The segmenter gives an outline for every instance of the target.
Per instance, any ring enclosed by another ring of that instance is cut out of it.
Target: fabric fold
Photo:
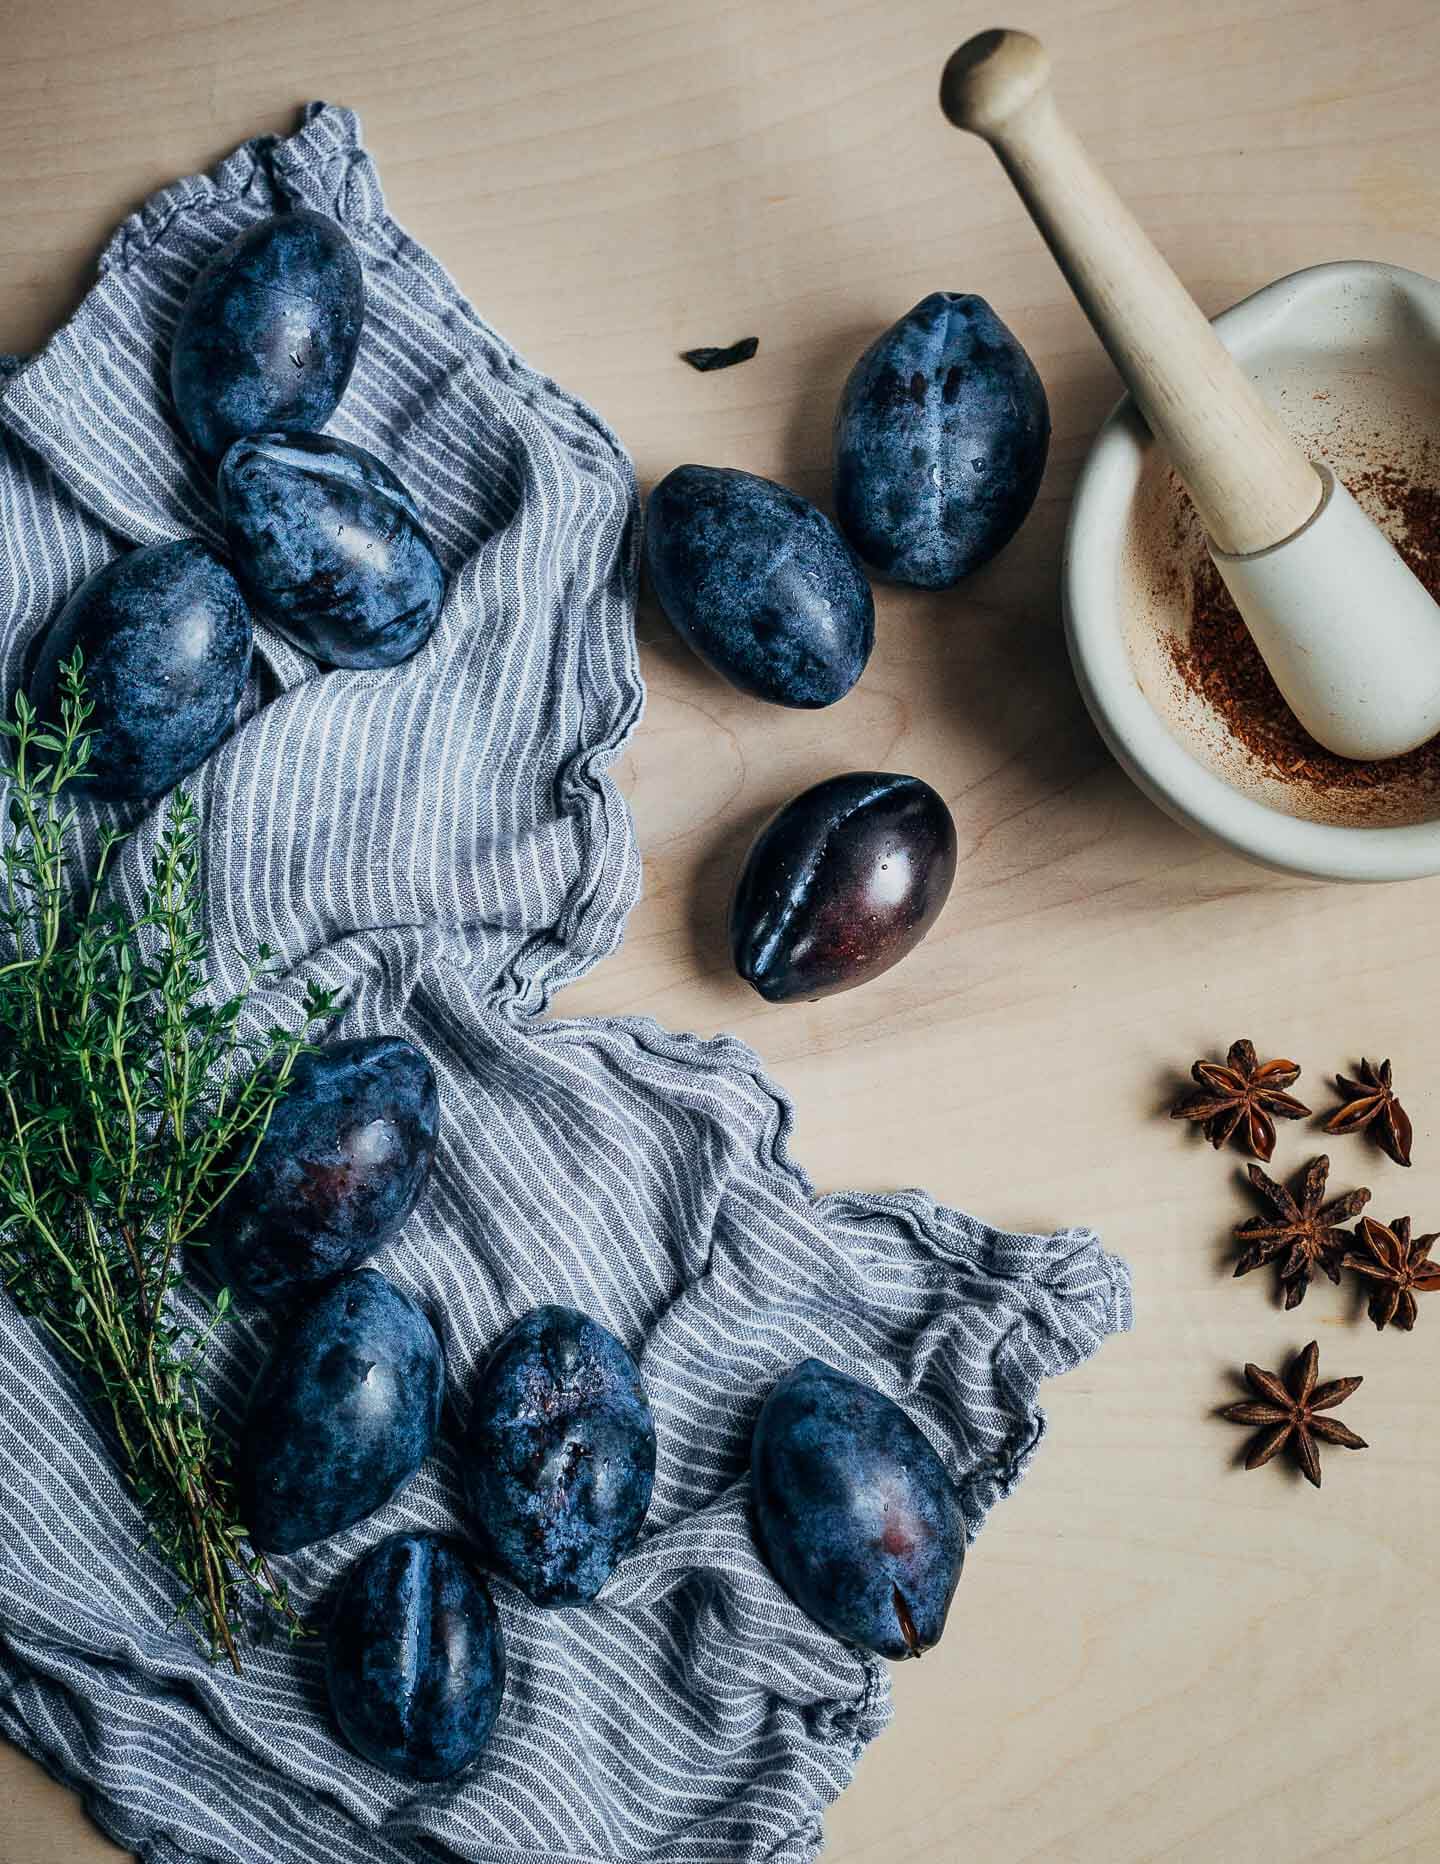
[[[468,1396],[489,1346],[511,1318],[538,1301],[564,1301],[603,1319],[641,1358],[661,1447],[654,1503],[643,1539],[591,1608],[542,1614],[497,1587],[511,1668],[506,1700],[482,1768],[465,1782],[419,1789],[379,1773],[344,1748],[326,1721],[320,1643],[261,1644],[239,1678],[208,1665],[170,1620],[178,1597],[77,1387],[7,1300],[0,1302],[0,1728],[75,1790],[108,1833],[153,1864],[406,1864],[418,1858],[504,1864],[802,1864],[820,1849],[822,1814],[890,1713],[885,1666],[839,1644],[800,1615],[760,1561],[749,1521],[748,1441],[760,1400],[777,1375],[811,1353],[878,1385],[913,1415],[962,1487],[971,1536],[1024,1471],[1044,1431],[1036,1391],[1130,1322],[1128,1274],[1088,1230],[1007,1235],[919,1193],[819,1196],[790,1151],[793,1109],[744,1043],[673,1034],[644,1019],[546,1019],[554,995],[615,949],[640,885],[636,835],[610,771],[644,703],[633,632],[639,507],[631,464],[603,421],[516,356],[390,216],[352,113],[315,104],[293,138],[257,138],[205,174],[166,187],[116,231],[81,309],[36,358],[0,367],[0,672],[13,695],[28,647],[79,581],[127,545],[219,532],[211,485],[174,425],[166,384],[169,337],[190,282],[212,252],[263,214],[300,204],[338,217],[362,255],[369,311],[354,381],[330,429],[381,454],[417,496],[451,581],[440,628],[416,659],[387,673],[325,672],[260,624],[255,677],[234,732],[189,783],[201,808],[215,991],[230,991],[262,942],[284,966],[250,1011],[256,1027],[290,1014],[311,981],[344,993],[343,1034],[405,1033],[428,1053],[440,1082],[443,1132],[431,1188],[402,1236],[374,1261],[436,1316],[451,1388],[440,1444],[412,1484],[374,1518],[281,1564],[299,1607],[321,1625],[340,1574],[373,1541],[402,1527],[464,1533],[460,1475]],[[244,1306],[216,1338],[206,1396],[233,1429],[275,1330],[273,1314]],[[160,810],[140,812],[112,884],[133,909],[152,857]],[[966,1636],[963,1585],[948,1637]]]

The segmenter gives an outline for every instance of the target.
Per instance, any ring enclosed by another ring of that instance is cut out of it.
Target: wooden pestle
[[[1312,464],[1226,349],[1179,280],[1062,118],[1050,89],[1050,63],[1042,44],[1024,32],[991,29],[967,41],[948,60],[941,83],[941,105],[951,122],[991,144],[1139,408],[1185,485],[1205,526],[1214,559],[1284,696],[1314,738],[1341,755],[1358,759],[1394,757],[1440,731],[1440,609],[1329,469]]]
[[[1210,538],[1228,554],[1248,554],[1287,539],[1315,514],[1323,486],[1310,462],[1215,335],[1207,319],[1060,115],[1050,88],[1050,61],[1040,41],[1023,32],[996,30],[976,36],[952,55],[942,78],[941,103],[951,122],[983,137],[995,150],[1126,385],[1185,483]]]

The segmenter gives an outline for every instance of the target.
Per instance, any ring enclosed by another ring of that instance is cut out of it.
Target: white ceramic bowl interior
[[[1186,497],[1127,396],[1101,429],[1079,478],[1067,533],[1063,582],[1067,636],[1074,669],[1089,710],[1120,764],[1152,799],[1182,822],[1251,858],[1288,871],[1342,880],[1395,880],[1440,872],[1440,773],[1440,757],[1398,764],[1367,789],[1285,779],[1246,750],[1217,711],[1180,676],[1175,649],[1188,638],[1194,573],[1206,556],[1203,534]],[[1398,542],[1405,525],[1375,488],[1386,471],[1421,485],[1440,487],[1440,283],[1414,272],[1364,261],[1314,267],[1277,281],[1216,318],[1215,329],[1313,456],[1326,460]]]

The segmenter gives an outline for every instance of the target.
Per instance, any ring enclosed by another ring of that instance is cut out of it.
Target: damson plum
[[[686,465],[674,469],[653,489],[647,511],[646,548],[649,571],[658,599],[673,626],[704,660],[739,689],[774,703],[803,708],[827,707],[847,694],[862,674],[874,642],[874,606],[870,588],[851,551],[828,518],[805,499],[777,484],[739,470]]]
[[[779,1583],[809,1619],[844,1641],[892,1658],[916,1657],[939,1641],[965,1558],[965,1524],[957,1490],[932,1446],[904,1412],[876,1389],[809,1358],[778,1381],[759,1414],[752,1441],[752,1483],[755,1525],[762,1554]]]
[[[437,1143],[439,1108],[435,1075],[424,1053],[400,1037],[378,1037],[332,1043],[300,1059],[246,1173],[220,1208],[212,1240],[220,1246],[226,1277],[253,1294],[268,1300],[353,1268],[393,1236],[412,1212],[428,1179]]]
[[[95,789],[107,799],[148,800],[162,794],[199,766],[230,729],[249,672],[253,641],[252,620],[239,586],[226,567],[202,542],[187,540],[131,550],[84,581],[41,639],[29,682],[29,695],[42,719],[58,723],[61,708],[60,667],[79,650],[88,699],[93,708],[89,770]]]
[[[376,1271],[364,1267],[328,1285],[297,1313],[260,1374],[237,1450],[236,1475],[241,1510],[256,1549],[284,1555],[342,1531],[381,1508],[413,1476],[434,1443],[446,1380],[441,1345],[428,1318],[412,1300]]]
[[[228,547],[244,587],[260,611],[292,643],[326,663],[343,668],[391,667],[419,651],[434,630],[445,596],[445,576],[412,497],[390,468],[368,451],[329,436],[279,433],[237,440],[222,460],[217,484]]]
[[[499,1710],[506,1676],[502,1629],[490,1595],[457,1544],[434,1535],[399,1533],[382,1540],[349,1569],[340,1588],[327,1641],[326,1681],[333,1718],[350,1745],[373,1765],[402,1778],[421,1781],[449,1780],[468,1771],[482,1755]]]
[[[541,1606],[564,1606],[590,1601],[637,1538],[649,1505],[656,1461],[656,1435],[640,1371],[620,1341],[605,1328],[575,1309],[544,1305],[522,1316],[502,1335],[480,1377],[467,1444],[466,1485],[485,1563]]]
[[[957,854],[954,822],[944,800],[918,777],[858,771],[819,783],[787,804],[761,829],[743,864],[732,901],[729,938],[737,973],[770,1002],[811,999],[865,983],[894,966],[925,937],[943,908],[953,882]]]
[[[933,293],[876,340],[857,362],[843,392],[835,425],[834,490],[840,526],[861,557],[895,581],[930,588],[946,588],[993,557],[1011,538],[1033,505],[1046,463],[1051,423],[1044,387],[1025,350],[982,298],[967,294]]]
[[[364,281],[359,257],[343,229],[333,220],[305,209],[268,217],[220,249],[199,272],[178,319],[171,352],[171,384],[176,413],[200,453],[215,460],[241,435],[321,427],[336,409],[353,370],[364,320]]]

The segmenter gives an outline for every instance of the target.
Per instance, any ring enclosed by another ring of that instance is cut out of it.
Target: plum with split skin
[[[63,697],[61,669],[78,651],[91,714],[88,774],[91,789],[105,800],[150,801],[171,789],[204,761],[231,729],[252,661],[253,629],[249,609],[231,571],[203,542],[187,540],[135,549],[113,560],[82,583],[40,640],[28,683],[29,696],[43,722],[59,724]]]
[[[731,950],[738,975],[770,1002],[809,1000],[853,987],[883,974],[917,946],[935,923],[949,895],[956,868],[957,846],[953,817],[940,795],[917,777],[878,772],[853,772],[818,783],[778,811],[761,829],[741,868],[729,914]]]
[[[444,574],[413,497],[393,471],[367,450],[326,435],[275,433],[237,439],[221,462],[217,484],[228,549],[245,590],[258,611],[290,642],[328,665],[352,669],[386,668],[410,658],[429,640],[440,614],[446,591]]]
[[[398,1778],[429,1782],[455,1779],[471,1771],[482,1755],[501,1706],[506,1670],[503,1633],[490,1593],[456,1542],[428,1533],[396,1533],[378,1543],[348,1569],[338,1595],[327,1639],[326,1680],[332,1715],[343,1736],[366,1761]]]
[[[762,1408],[753,1433],[751,1467],[755,1527],[762,1554],[778,1582],[807,1617],[845,1642],[896,1659],[919,1656],[939,1641],[963,1565],[967,1535],[958,1491],[928,1439],[897,1405],[877,1390],[815,1359],[808,1359],[778,1380]]]
[[[874,604],[869,585],[848,545],[828,518],[806,499],[775,483],[746,472],[690,464],[674,469],[653,489],[646,513],[646,559],[656,594],[670,622],[701,658],[739,689],[772,703],[801,708],[827,707],[848,694],[865,668],[874,642]]]
[[[430,1320],[413,1300],[372,1268],[362,1268],[327,1285],[295,1313],[259,1376],[237,1448],[235,1471],[240,1510],[253,1546],[264,1553],[289,1554],[364,1520],[389,1501],[413,1476],[433,1447],[443,1400],[446,1373],[442,1349]]]
[[[397,1233],[421,1197],[433,1163],[438,1138],[439,1104],[435,1074],[425,1054],[402,1037],[382,1036],[331,1043],[299,1058],[250,1165],[218,1210],[209,1238],[219,1249],[224,1274],[235,1285],[264,1300],[279,1298],[356,1266]]]
[[[843,392],[834,427],[834,493],[840,528],[862,558],[893,581],[933,589],[949,587],[993,557],[1012,537],[1033,505],[1046,465],[1051,423],[1044,385],[1022,346],[982,297],[937,291],[923,300],[875,341],[856,363]]]
[[[197,275],[179,317],[171,348],[171,385],[176,414],[200,453],[213,462],[241,435],[320,428],[335,410],[351,377],[360,341],[365,307],[363,271],[354,246],[336,220],[304,209],[273,215],[251,227],[214,254]]]
[[[656,1432],[641,1374],[624,1345],[602,1325],[570,1307],[542,1306],[522,1316],[502,1335],[482,1373],[474,1400],[465,1458],[466,1485],[481,1554],[490,1569],[520,1589],[535,1605],[557,1607],[592,1600],[637,1537],[649,1505],[656,1461]]]

